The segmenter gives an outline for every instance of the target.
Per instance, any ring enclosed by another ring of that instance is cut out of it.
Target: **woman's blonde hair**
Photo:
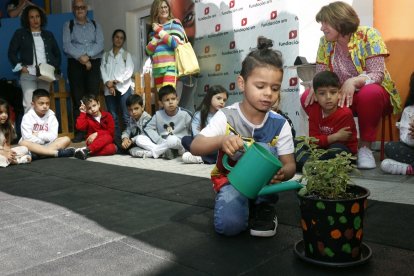
[[[151,23],[159,23],[158,18],[159,11],[161,6],[164,1],[168,7],[169,11],[168,20],[173,19],[174,17],[171,11],[171,8],[169,2],[166,0],[154,0],[151,6],[150,17],[151,15]]]
[[[359,26],[360,22],[359,18],[355,10],[349,4],[339,1],[337,1],[322,7],[320,11],[317,14],[315,18],[318,23],[322,22],[323,23],[327,23],[342,35],[348,35],[355,32]]]

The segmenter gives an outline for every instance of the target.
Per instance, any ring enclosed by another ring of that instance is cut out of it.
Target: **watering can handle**
[[[229,165],[228,161],[228,157],[230,157],[226,154],[224,154],[222,159],[222,163],[226,170],[230,171],[234,168],[233,167]],[[246,143],[243,143],[244,151],[247,151],[248,147]]]

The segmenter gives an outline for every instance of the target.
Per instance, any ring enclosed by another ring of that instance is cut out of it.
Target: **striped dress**
[[[172,19],[167,22],[150,34],[150,42],[147,44],[146,49],[147,54],[152,57],[152,72],[157,90],[164,86],[169,85],[176,87],[176,82],[177,76],[175,60],[175,49],[184,39],[184,30],[180,22],[176,19]]]

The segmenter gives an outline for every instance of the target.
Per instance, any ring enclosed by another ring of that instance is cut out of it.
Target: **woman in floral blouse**
[[[338,106],[349,106],[358,118],[360,136],[357,165],[361,169],[372,169],[376,167],[375,160],[370,148],[372,142],[376,140],[377,127],[383,115],[393,112],[398,114],[401,110],[400,97],[385,65],[385,57],[390,55],[378,31],[373,28],[359,25],[360,21],[355,11],[349,4],[338,1],[322,7],[316,16],[316,21],[321,23],[321,30],[325,35],[320,39],[316,62],[316,72],[327,70],[335,72],[339,76],[341,83],[341,98]],[[307,90],[301,97],[302,106],[307,106],[314,103],[314,95],[313,90]]]

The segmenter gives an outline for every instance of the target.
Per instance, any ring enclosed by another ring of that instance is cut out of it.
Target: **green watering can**
[[[282,166],[280,160],[273,155],[269,150],[257,143],[253,143],[250,147],[244,145],[246,151],[234,167],[233,167],[228,164],[228,157],[225,153],[222,160],[223,166],[231,172],[227,176],[232,186],[247,198],[254,199],[258,196],[266,195],[284,191],[298,189],[304,186],[295,180],[286,181],[274,184],[270,184],[270,181],[277,172]]]

